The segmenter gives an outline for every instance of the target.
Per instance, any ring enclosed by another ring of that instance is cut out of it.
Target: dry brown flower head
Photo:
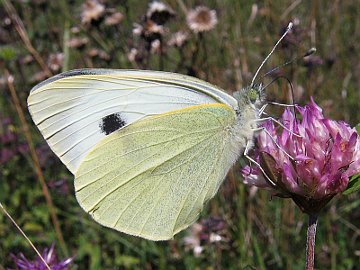
[[[149,7],[146,14],[146,18],[156,23],[157,24],[162,25],[166,23],[169,19],[175,16],[175,12],[167,5],[162,2],[158,1],[154,1],[149,4]]]
[[[84,24],[89,24],[93,21],[97,21],[98,20],[104,15],[105,11],[105,6],[102,4],[97,0],[87,0],[83,5],[83,10],[81,14],[81,22]]]
[[[105,22],[105,24],[111,26],[119,24],[123,21],[124,17],[124,15],[120,12],[116,12],[110,15],[111,16],[106,17]]]
[[[192,31],[196,33],[209,31],[213,29],[217,23],[218,22],[216,12],[215,10],[210,10],[208,7],[204,6],[199,6],[194,9],[189,11],[188,15],[187,16],[187,23],[189,27]]]
[[[168,42],[168,46],[172,46],[180,48],[183,47],[188,40],[189,38],[189,34],[187,32],[179,31],[172,34],[172,35]]]

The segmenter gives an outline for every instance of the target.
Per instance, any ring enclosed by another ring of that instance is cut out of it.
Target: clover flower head
[[[255,158],[260,164],[269,179],[262,174],[259,168],[246,166],[242,170],[245,184],[271,189],[273,194],[292,198],[305,213],[316,213],[337,194],[343,192],[347,187],[350,177],[360,172],[360,139],[355,129],[351,128],[347,123],[328,119],[323,116],[321,108],[311,99],[311,103],[305,106],[296,106],[296,111],[301,115],[301,120],[297,119],[295,114],[290,109],[286,109],[280,120],[287,129],[281,129],[275,126],[273,121],[266,122],[263,126],[273,138],[264,132],[260,133],[256,140]],[[278,145],[274,144],[274,139]],[[288,155],[294,158],[292,160]]]

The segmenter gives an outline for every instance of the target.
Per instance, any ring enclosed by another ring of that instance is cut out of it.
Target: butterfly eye
[[[258,91],[256,89],[252,88],[250,90],[249,88],[248,97],[251,103],[255,103],[257,101],[258,97]]]

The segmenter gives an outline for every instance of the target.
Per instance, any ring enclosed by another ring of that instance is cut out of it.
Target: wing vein
[[[152,167],[144,170],[142,170],[134,176],[112,189],[100,198],[96,204],[94,205],[97,205],[99,201],[103,200],[103,199],[111,194],[119,188],[128,182],[132,180],[136,177],[153,168],[154,167]],[[167,161],[171,160],[188,150],[198,145],[208,138],[207,136],[206,138],[198,142],[194,145],[187,148],[181,151],[170,158],[165,161]],[[147,160],[152,157],[147,157],[141,161],[130,168],[127,170],[130,170],[142,163],[145,160]],[[116,178],[120,176],[118,175],[117,175],[106,182],[105,185],[111,182]],[[98,189],[96,189],[96,190],[89,194],[87,197],[98,191]],[[98,180],[103,177],[97,177],[99,178],[92,182],[94,182]],[[155,156],[158,152],[157,152],[151,156]],[[115,169],[114,169],[110,172],[114,172]],[[94,206],[90,208],[91,210]],[[159,151],[162,150],[161,148]],[[213,134],[210,135],[213,136]]]
[[[117,156],[115,156],[112,158],[103,163],[99,164],[88,171],[84,174],[78,176],[81,177],[90,172],[96,169],[109,162],[110,162],[119,157],[122,157],[130,153],[134,152],[138,150],[142,150],[160,144],[173,141],[182,137],[194,134],[207,132],[219,129],[220,128],[215,128],[213,129],[209,129],[191,132],[189,133],[182,133],[182,135],[180,135],[169,140],[159,142],[136,149],[130,152],[127,152],[121,155]],[[114,144],[114,141],[137,133],[153,132],[158,131],[167,131],[167,129],[162,129],[158,130],[143,130],[135,132],[129,133],[123,135],[108,141],[104,145],[108,144],[111,140]],[[84,162],[88,162],[97,158],[97,156],[93,157],[94,158],[84,160]],[[176,129],[174,130],[180,133],[182,132]],[[102,177],[105,176],[104,174]]]
[[[181,213],[183,210],[183,208],[191,192],[194,185],[195,185],[196,181],[193,181],[190,188],[189,188],[187,193],[185,197],[181,202],[181,204],[179,208],[179,210],[176,216],[175,221],[173,225],[173,229],[172,230],[173,234],[175,234],[175,228]],[[200,151],[196,152],[198,153],[192,157],[191,158],[188,162],[189,162],[194,159],[195,159],[196,156],[200,156],[200,154],[204,152],[208,147],[210,143],[206,144],[208,145],[203,146],[205,147]]]

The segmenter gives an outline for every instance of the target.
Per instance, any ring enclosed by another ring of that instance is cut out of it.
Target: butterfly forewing
[[[84,210],[90,213],[95,220],[104,225],[126,233],[154,240],[163,240],[168,239],[181,230],[187,227],[195,221],[204,204],[213,197],[233,162],[230,151],[231,129],[235,125],[236,117],[234,110],[226,105],[206,105],[194,106],[140,120],[111,134],[102,140],[86,155],[75,175],[75,187],[77,199]]]
[[[235,110],[237,106],[236,100],[216,87],[197,79],[191,77],[170,73],[150,71],[137,71],[91,69],[68,72],[54,77],[38,85],[31,91],[28,101],[30,112],[34,121],[52,149],[56,153],[71,172],[75,173],[87,153],[101,140],[116,130],[123,128],[135,122],[150,116],[164,113],[195,105],[221,103],[228,105]]]

